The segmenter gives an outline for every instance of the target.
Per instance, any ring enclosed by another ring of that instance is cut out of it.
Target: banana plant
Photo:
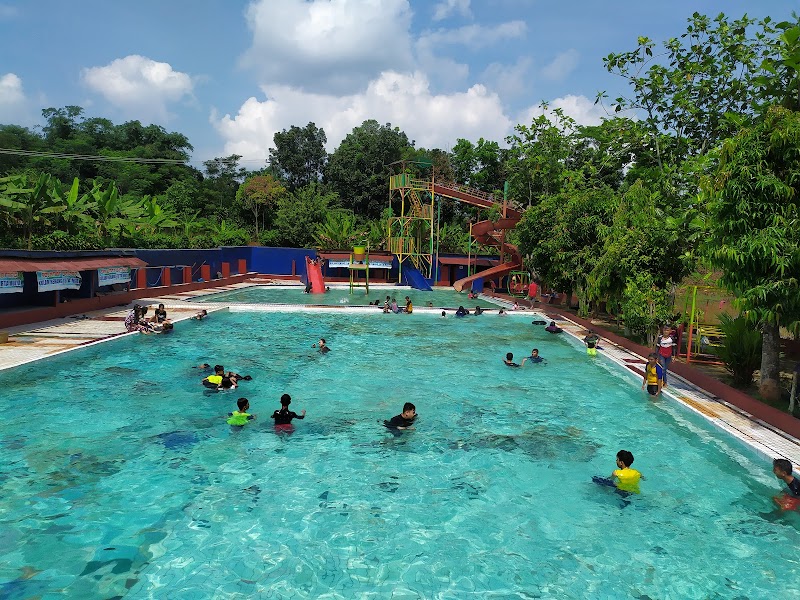
[[[95,209],[88,194],[79,195],[79,179],[75,177],[69,190],[65,191],[59,181],[54,179],[50,193],[54,204],[63,206],[63,210],[56,221],[56,225],[71,235],[77,234],[84,230],[91,229],[94,223],[90,213]]]
[[[349,212],[341,211],[331,211],[326,217],[326,221],[318,227],[316,233],[313,235],[316,247],[323,250],[348,249],[356,243],[362,242],[369,234],[365,231],[357,228],[357,224],[355,216]]]
[[[31,240],[33,233],[37,230],[43,231],[52,226],[51,215],[63,212],[64,207],[58,204],[54,204],[50,192],[52,186],[50,174],[42,174],[35,182],[31,182],[26,175],[13,176],[1,179],[0,183],[6,183],[0,204],[7,208],[11,209],[12,222],[22,229],[22,235],[26,242],[27,249],[31,249]]]

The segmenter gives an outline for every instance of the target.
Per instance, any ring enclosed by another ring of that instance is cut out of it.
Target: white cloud
[[[530,107],[523,112],[519,119],[519,123],[524,124],[530,124],[534,118],[553,110],[559,108],[568,116],[572,118],[580,125],[599,125],[604,117],[608,116],[604,109],[599,104],[595,104],[593,101],[582,95],[570,95],[572,94],[554,99],[548,102],[549,111],[543,110],[541,106]]]
[[[520,96],[529,89],[530,81],[528,74],[532,64],[532,60],[527,57],[520,57],[515,64],[508,65],[499,63],[492,63],[486,67],[480,79],[491,89],[498,93],[502,98],[506,99]]]
[[[524,36],[527,31],[527,26],[525,22],[520,20],[515,20],[492,26],[486,26],[475,24],[452,29],[440,29],[423,33],[419,38],[418,45],[433,47],[446,44],[468,46],[472,48],[483,48],[502,40]]]
[[[370,83],[365,92],[341,97],[309,93],[286,86],[277,86],[271,89],[266,101],[249,98],[234,117],[226,114],[222,119],[213,113],[210,120],[225,140],[225,154],[236,153],[248,160],[265,161],[276,131],[312,121],[327,132],[328,150],[333,150],[350,131],[367,119],[375,119],[380,123],[389,123],[402,129],[421,148],[449,148],[457,138],[476,139],[480,137],[501,141],[508,133],[513,124],[504,113],[499,97],[481,85],[474,85],[464,92],[435,95],[431,93],[428,78],[422,73],[405,74],[387,71]]]
[[[470,0],[443,0],[434,6],[433,21],[439,21],[445,19],[455,13],[468,18],[472,16],[470,8]]]
[[[188,74],[174,70],[169,63],[160,62],[138,55],[130,55],[123,58],[115,60],[105,66],[86,68],[81,71],[81,79],[92,90],[98,93],[129,117],[165,122],[169,120],[168,104],[179,101],[185,97],[191,98],[194,83]]]
[[[574,49],[570,49],[557,55],[552,62],[542,68],[541,73],[544,78],[553,81],[562,81],[568,77],[577,66],[579,61],[580,55],[578,51]]]
[[[31,125],[35,120],[31,113],[29,100],[24,91],[22,81],[20,77],[13,73],[8,73],[0,77],[0,124],[10,124]]]
[[[407,0],[253,0],[246,12],[248,24],[253,33],[253,43],[242,59],[243,65],[255,69],[263,81],[313,92],[345,94],[361,90],[382,72],[388,70],[409,70],[413,64],[410,30],[412,13]]]

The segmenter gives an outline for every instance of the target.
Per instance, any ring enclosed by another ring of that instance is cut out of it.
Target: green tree
[[[325,192],[323,186],[316,184],[311,184],[299,189],[278,201],[278,207],[272,229],[263,233],[261,237],[261,242],[266,245],[275,246],[285,245],[291,247],[307,248],[312,247],[315,234],[319,225],[324,222],[330,208],[336,207],[338,203],[338,197],[335,193]]]
[[[325,149],[327,138],[323,129],[316,126],[314,122],[310,122],[304,127],[291,126],[289,130],[284,129],[280,132],[276,132],[273,139],[275,147],[269,150],[269,165],[285,183],[289,191],[293,191],[301,187],[321,181],[322,176],[327,160],[327,153]]]
[[[326,181],[341,200],[342,206],[365,218],[372,219],[378,218],[388,203],[388,182],[391,171],[391,165],[401,159],[406,148],[413,146],[404,132],[390,124],[380,125],[374,120],[367,120],[347,135],[330,157],[325,172]]]
[[[717,174],[706,181],[705,190],[707,221],[706,253],[714,267],[722,270],[720,284],[735,295],[741,309],[761,322],[763,341],[759,391],[765,398],[776,399],[780,396],[779,362],[780,344],[779,326],[792,326],[800,317],[800,213],[797,202],[800,190],[800,113],[773,106],[763,119],[724,143]]]
[[[515,133],[507,138],[510,147],[507,168],[509,175],[509,190],[512,197],[530,206],[538,201],[542,196],[556,194],[562,190],[567,178],[567,161],[572,151],[576,122],[558,109],[552,110],[553,120],[546,114],[534,118],[530,126],[519,124],[514,129]],[[541,105],[547,110],[547,104]]]
[[[459,139],[451,152],[451,163],[456,182],[490,193],[503,189],[505,178],[504,164],[505,154],[500,148],[498,143],[480,138],[476,144],[464,139]]]
[[[237,191],[236,199],[252,214],[256,238],[259,238],[259,219],[266,224],[267,214],[274,211],[278,201],[286,195],[287,191],[271,174],[251,176],[242,183]]]
[[[603,243],[602,234],[603,226],[609,224],[618,201],[614,191],[609,188],[572,189],[542,199],[540,203],[528,208],[516,228],[521,252],[535,268],[544,282],[552,288],[566,293],[568,299],[574,291],[578,294],[580,315],[588,314],[589,290],[588,286],[590,275],[596,264],[600,248]]]

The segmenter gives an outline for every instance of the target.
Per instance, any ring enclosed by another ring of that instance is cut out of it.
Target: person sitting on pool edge
[[[513,359],[513,353],[509,352],[506,355],[505,359],[503,361],[505,365],[516,368],[520,367],[520,365],[514,362]]]
[[[412,314],[413,312],[413,305],[408,295],[405,297],[406,303],[403,313],[404,312],[407,314]]]
[[[291,396],[288,394],[283,394],[280,399],[281,409],[275,410],[271,418],[275,420],[274,424],[277,429],[290,430],[293,428],[290,422],[294,419],[304,419],[306,413],[305,409],[301,410],[301,414],[299,415],[288,409],[291,402]]]
[[[541,363],[546,361],[539,355],[539,350],[535,348],[532,351],[530,356],[523,359],[520,366],[524,366],[527,361],[529,361],[532,363]]]
[[[593,481],[601,485],[615,487],[618,493],[624,497],[634,494],[640,494],[639,481],[644,479],[640,472],[629,467],[634,461],[634,457],[632,453],[626,450],[620,450],[616,456],[616,462],[618,469],[613,471],[609,478],[605,478],[597,476],[592,477]]]
[[[330,351],[331,349],[326,345],[326,341],[325,338],[320,338],[318,342],[312,345],[312,348],[317,348],[320,353],[324,354]]]
[[[561,333],[563,330],[559,327],[556,325],[555,321],[551,321],[549,326],[545,327],[545,331],[548,331],[549,333],[556,334]]]
[[[413,425],[416,418],[417,418],[415,405],[409,402],[406,402],[403,407],[402,413],[393,417],[389,420],[384,421],[384,426],[390,429],[397,430],[401,430],[414,429]]]
[[[793,465],[788,459],[775,459],[773,462],[773,472],[777,478],[786,483],[788,490],[781,495],[773,497],[773,501],[783,510],[790,510],[797,509],[800,505],[800,480],[792,475]]]
[[[227,423],[232,426],[237,427],[243,427],[248,422],[255,419],[257,416],[247,413],[250,407],[249,402],[247,398],[242,397],[237,400],[237,410],[227,415],[228,416]]]
[[[162,303],[160,303],[154,313],[154,315],[151,320],[151,322],[156,323],[164,323],[167,319],[167,313],[165,309],[165,305]]]
[[[642,390],[647,386],[648,393],[652,396],[657,396],[661,394],[663,383],[663,367],[658,363],[657,354],[651,353],[648,357],[648,361],[644,368]]]

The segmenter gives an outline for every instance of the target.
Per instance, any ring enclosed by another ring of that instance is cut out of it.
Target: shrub
[[[748,387],[752,382],[754,371],[760,368],[762,349],[762,337],[760,331],[747,319],[743,316],[734,318],[724,313],[719,316],[720,328],[725,336],[723,345],[716,349],[716,353],[724,363],[727,370],[732,374],[734,385],[741,387]]]

